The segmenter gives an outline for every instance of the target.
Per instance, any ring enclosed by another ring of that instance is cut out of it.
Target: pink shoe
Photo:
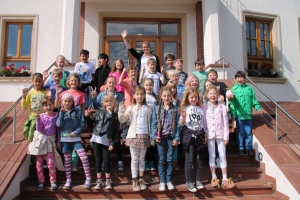
[[[222,181],[222,185],[224,185],[228,188],[230,189],[234,187],[235,187],[235,185],[232,180],[231,178],[223,180]]]
[[[220,181],[221,180],[217,179],[217,177],[213,178],[211,181],[211,185],[212,187],[216,187],[220,188],[220,183],[219,185]]]

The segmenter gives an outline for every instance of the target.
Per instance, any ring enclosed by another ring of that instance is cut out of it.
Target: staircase
[[[117,157],[116,152],[112,152],[112,164],[111,175],[113,190],[108,190],[104,189],[98,190],[92,188],[87,190],[83,185],[85,178],[84,172],[79,161],[79,171],[72,173],[72,190],[65,190],[62,188],[65,180],[65,173],[57,170],[57,182],[59,187],[55,192],[49,189],[50,185],[48,172],[48,168],[44,170],[45,178],[45,190],[40,192],[36,191],[38,181],[36,171],[35,164],[30,165],[30,176],[27,181],[26,186],[23,191],[22,199],[99,199],[146,199],[169,198],[175,199],[180,198],[207,198],[218,197],[220,198],[225,196],[230,197],[243,197],[248,196],[252,199],[280,199],[273,196],[273,184],[263,179],[262,175],[264,171],[264,167],[256,163],[254,156],[238,156],[236,152],[237,146],[235,137],[235,133],[230,133],[230,141],[227,147],[228,177],[231,177],[236,184],[236,188],[228,189],[226,187],[216,188],[210,186],[211,175],[208,163],[208,154],[207,147],[202,153],[201,158],[202,164],[201,179],[205,188],[194,193],[189,192],[185,186],[184,165],[184,155],[180,154],[178,158],[181,170],[173,171],[172,179],[176,189],[172,191],[161,192],[158,190],[159,180],[158,171],[145,171],[145,180],[148,185],[148,190],[139,192],[133,192],[131,185],[130,155],[128,147],[123,146],[123,161],[125,165],[125,171],[117,171]],[[95,164],[93,151],[88,143],[92,135],[92,129],[88,127],[82,135],[82,141],[88,154],[90,163],[93,186],[95,186],[96,173],[94,168]],[[222,178],[221,169],[217,169],[217,177]]]

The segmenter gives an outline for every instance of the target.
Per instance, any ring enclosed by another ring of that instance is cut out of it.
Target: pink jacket
[[[204,107],[204,130],[206,134],[208,139],[216,138],[218,139],[229,140],[229,125],[227,112],[226,107],[225,105],[219,103],[213,113],[211,109],[209,107],[207,102]]]

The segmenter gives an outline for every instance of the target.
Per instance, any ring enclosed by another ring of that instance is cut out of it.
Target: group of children
[[[64,158],[64,170],[67,177],[63,189],[71,189],[71,169],[77,154],[82,162],[86,177],[84,187],[91,188],[91,178],[89,162],[84,148],[81,143],[80,135],[84,130],[87,124],[93,127],[93,134],[90,140],[94,151],[96,168],[96,190],[104,187],[112,189],[110,176],[111,164],[110,152],[116,148],[118,155],[118,167],[123,169],[121,144],[124,142],[130,148],[131,160],[132,186],[134,192],[147,189],[144,177],[144,170],[156,170],[154,163],[154,156],[157,150],[158,157],[159,191],[176,189],[172,183],[172,171],[179,168],[177,160],[179,143],[185,155],[185,170],[186,185],[189,191],[194,192],[205,187],[201,182],[201,162],[200,157],[202,149],[207,145],[209,153],[209,163],[212,175],[211,186],[219,186],[219,181],[215,173],[216,147],[218,151],[222,173],[222,184],[230,188],[236,186],[227,176],[226,147],[229,140],[228,109],[225,103],[229,103],[231,117],[237,120],[239,155],[244,155],[244,138],[247,153],[252,156],[252,106],[261,114],[261,108],[255,97],[253,89],[245,84],[245,73],[240,71],[235,74],[236,84],[229,91],[226,84],[217,81],[217,72],[212,69],[206,72],[204,62],[198,58],[195,63],[196,72],[189,76],[182,70],[183,59],[174,59],[174,55],[168,54],[165,58],[168,68],[161,67],[161,72],[157,71],[156,60],[151,58],[147,62],[147,71],[145,66],[137,82],[137,69],[132,66],[125,68],[122,60],[116,60],[109,73],[108,58],[107,54],[100,54],[98,58],[100,66],[96,71],[94,65],[88,62],[89,52],[83,49],[80,53],[81,62],[76,64],[73,74],[63,70],[65,59],[62,55],[56,58],[56,68],[50,75],[46,71],[44,74],[36,73],[32,76],[33,89],[29,91],[26,87],[22,92],[22,106],[25,110],[30,104],[30,116],[24,127],[24,134],[31,142],[27,153],[38,156],[36,164],[39,183],[37,190],[44,190],[44,179],[42,167],[45,156],[49,171],[51,187],[54,191],[57,187],[56,183],[55,166],[59,169],[60,158],[57,154],[56,148],[62,151]],[[49,148],[35,149],[47,144],[51,144]],[[49,83],[43,85],[44,81],[49,75]],[[194,168],[195,183],[191,175]],[[105,184],[102,172],[104,167],[105,174]]]

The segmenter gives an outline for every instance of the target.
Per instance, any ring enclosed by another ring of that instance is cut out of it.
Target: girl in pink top
[[[225,105],[218,102],[218,94],[217,90],[215,86],[210,86],[206,91],[206,96],[208,100],[207,104],[205,104],[204,109],[204,129],[208,140],[209,162],[211,170],[212,175],[211,186],[219,186],[219,181],[216,176],[215,167],[215,159],[216,155],[215,150],[215,144],[217,144],[219,154],[220,162],[222,173],[222,184],[230,188],[234,187],[236,185],[232,182],[231,178],[227,179],[227,171],[226,150],[226,146],[229,140],[229,126],[228,121],[227,110]]]
[[[124,64],[122,60],[121,59],[117,59],[114,63],[112,67],[111,72],[110,71],[109,76],[112,76],[116,78],[116,90],[117,92],[121,92],[124,93],[124,88],[123,86],[119,84],[120,77],[122,73],[124,68]],[[127,72],[124,72],[123,77],[123,79],[126,79],[128,77]]]
[[[132,105],[131,104],[133,100],[133,92],[137,85],[136,82],[136,77],[137,71],[135,67],[133,66],[128,66],[127,70],[128,72],[128,78],[125,79],[124,76],[126,72],[126,68],[124,68],[119,80],[119,84],[124,87],[124,96],[125,100],[124,104],[126,107],[130,105]]]

